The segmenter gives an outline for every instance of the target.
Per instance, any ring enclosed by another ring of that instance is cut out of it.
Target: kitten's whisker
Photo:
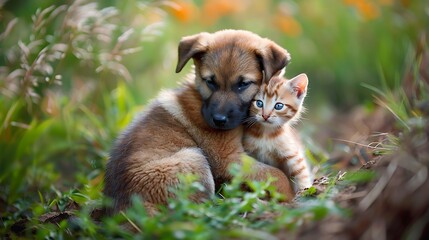
[[[248,125],[249,128],[256,124],[257,123],[256,119],[255,121],[250,122]]]
[[[250,123],[250,127],[251,127],[258,123],[259,122],[255,119]]]
[[[245,119],[244,118],[243,123],[247,125],[245,126],[249,128],[252,127],[256,122],[257,124],[257,121],[255,117],[249,117]]]
[[[246,123],[252,121],[253,117],[249,117],[247,118],[246,118],[241,122]]]

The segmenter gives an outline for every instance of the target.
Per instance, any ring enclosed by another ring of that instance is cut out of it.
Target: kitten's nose
[[[214,114],[213,117],[213,121],[215,125],[219,127],[223,127],[226,123],[228,119],[227,116],[220,114]]]
[[[262,114],[262,118],[263,117],[265,121],[267,121],[269,117],[269,115]]]

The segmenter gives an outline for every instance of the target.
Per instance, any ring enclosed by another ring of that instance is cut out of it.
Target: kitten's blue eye
[[[284,106],[284,104],[282,103],[276,103],[274,109],[279,110],[281,110]]]
[[[260,108],[264,107],[263,106],[263,102],[261,100],[257,100],[256,102],[256,106]]]

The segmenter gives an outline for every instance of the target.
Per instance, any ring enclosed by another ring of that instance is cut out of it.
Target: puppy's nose
[[[219,127],[223,127],[226,123],[228,119],[227,120],[227,116],[220,114],[214,114],[213,117],[213,121],[215,125]]]

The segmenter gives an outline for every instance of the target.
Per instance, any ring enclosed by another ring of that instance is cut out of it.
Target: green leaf
[[[317,191],[315,187],[313,186],[311,186],[311,187],[304,191],[302,194],[303,197],[308,197],[313,196],[315,195]]]
[[[372,180],[376,177],[376,173],[374,171],[370,170],[361,170],[354,172],[350,172],[346,174],[345,175],[343,179],[344,181],[352,183],[364,183],[368,182]]]

